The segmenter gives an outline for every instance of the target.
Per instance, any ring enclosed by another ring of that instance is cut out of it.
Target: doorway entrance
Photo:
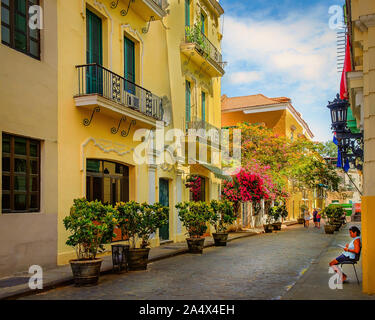
[[[159,180],[159,202],[164,206],[170,207],[169,200],[169,180],[161,178]],[[167,223],[159,229],[159,235],[160,241],[170,240],[169,239],[169,218]]]

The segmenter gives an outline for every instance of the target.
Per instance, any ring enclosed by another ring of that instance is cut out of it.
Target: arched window
[[[129,201],[129,167],[119,163],[103,160],[91,159],[87,159],[86,164],[86,197],[88,201],[98,200],[105,204],[110,204],[114,205],[120,201],[126,202]]]

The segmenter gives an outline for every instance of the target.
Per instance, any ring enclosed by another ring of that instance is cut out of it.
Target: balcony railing
[[[223,69],[226,63],[222,61],[222,55],[218,49],[213,45],[205,35],[205,34],[201,32],[200,28],[197,24],[192,27],[186,27],[185,32],[185,41],[189,43],[194,43],[199,51],[204,55],[210,58],[216,63]]]
[[[167,1],[164,0],[151,0],[158,5],[162,10],[164,7],[163,3]]]
[[[97,64],[88,64],[76,66],[78,77],[78,92],[77,96],[82,96],[96,94],[108,99],[121,105],[140,112],[157,120],[162,120],[163,114],[162,99],[146,89],[139,86],[133,82],[128,80]]]
[[[220,130],[216,127],[208,122],[199,118],[195,116],[193,116],[191,120],[186,122],[186,129],[193,129],[197,130],[197,136],[208,139],[216,143],[219,143],[220,139]]]

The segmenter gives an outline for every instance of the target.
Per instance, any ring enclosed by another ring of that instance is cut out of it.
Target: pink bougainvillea
[[[254,158],[246,167],[240,168],[234,176],[232,176],[233,181],[225,181],[223,184],[223,188],[222,193],[224,198],[234,202],[237,208],[241,202],[248,202],[259,203],[262,199],[269,200],[274,200],[281,197],[284,198],[288,196],[287,192],[279,187],[273,180],[270,174],[270,167],[260,165]]]
[[[188,188],[189,188],[192,193],[193,201],[198,201],[200,200],[201,186],[202,180],[199,176],[195,175],[191,175],[187,180],[186,184],[184,185]]]

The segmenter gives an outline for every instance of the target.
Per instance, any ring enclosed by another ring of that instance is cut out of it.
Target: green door
[[[102,42],[102,20],[96,15],[90,11],[86,9],[86,60],[87,64],[91,64],[95,63],[101,66],[103,62],[102,59],[103,55]],[[103,90],[103,74],[102,69],[95,66],[89,66],[86,71],[87,77],[87,93],[95,93],[102,94]]]
[[[185,85],[185,111],[186,129],[188,129],[188,126],[191,119],[191,87],[190,82],[186,80]]]
[[[170,207],[169,206],[169,180],[160,178],[159,181],[159,202],[164,206]],[[169,220],[168,223],[163,226],[159,229],[159,236],[161,241],[164,240],[169,240]]]
[[[134,82],[135,84],[135,47],[134,42],[129,39],[125,37],[124,38],[124,77],[125,79],[131,81],[125,83],[125,90],[133,94],[136,94],[135,89]]]
[[[205,121],[206,115],[205,117],[206,101],[206,95],[204,91],[202,91],[202,93],[201,100],[202,98],[201,105],[201,112],[202,120]]]

